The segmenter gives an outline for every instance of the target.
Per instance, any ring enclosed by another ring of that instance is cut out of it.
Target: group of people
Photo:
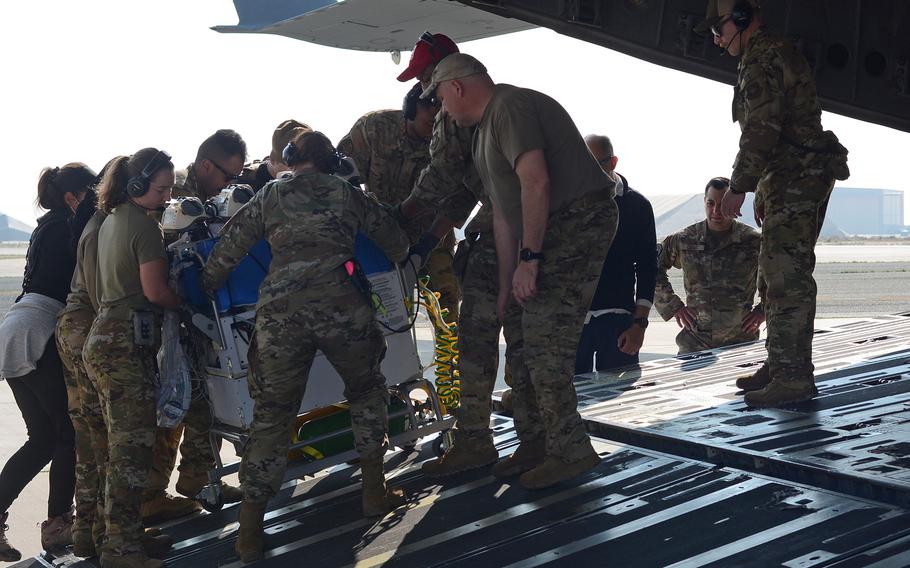
[[[768,321],[768,359],[755,374],[737,380],[752,407],[797,403],[816,395],[810,352],[815,299],[813,249],[835,178],[846,178],[846,151],[822,125],[809,66],[794,46],[761,27],[761,11],[754,0],[716,0],[701,27],[729,54],[742,57],[733,111],[743,130],[731,178],[715,177],[705,187],[706,220],[656,243],[652,206],[615,169],[618,161],[609,138],[598,134],[583,138],[566,110],[549,95],[493,81],[484,65],[442,34],[423,33],[398,81],[413,81],[401,108],[361,116],[336,148],[323,134],[293,119],[277,126],[269,157],[246,165],[247,147],[237,132],[221,129],[203,142],[192,165],[178,172],[166,151],[150,147],[111,160],[99,175],[80,162],[44,171],[39,182],[39,204],[50,211],[40,219],[30,244],[22,295],[0,327],[2,369],[28,426],[29,439],[0,472],[0,527],[5,525],[10,504],[33,475],[51,461],[51,496],[41,539],[46,548],[72,543],[78,556],[100,555],[104,567],[156,567],[171,544],[168,537],[144,525],[199,510],[194,498],[208,481],[213,462],[208,436],[211,418],[205,397],[196,395],[182,426],[171,430],[156,428],[156,361],[162,310],[180,310],[184,301],[169,284],[169,265],[158,212],[173,196],[210,199],[231,183],[247,183],[256,193],[225,225],[204,269],[201,286],[216,291],[254,243],[265,238],[274,255],[260,290],[247,379],[256,410],[242,459],[240,488],[222,485],[225,502],[241,501],[236,551],[244,563],[263,558],[265,506],[283,481],[292,430],[316,350],[321,350],[343,378],[361,467],[365,516],[382,515],[405,502],[404,494],[386,484],[382,458],[388,446],[388,392],[379,366],[386,348],[372,309],[346,271],[358,231],[370,237],[392,261],[420,267],[459,330],[460,401],[452,444],[441,457],[422,463],[422,472],[437,478],[491,465],[495,477],[512,478],[526,489],[542,489],[587,472],[601,463],[579,414],[573,380],[575,373],[604,369],[636,363],[653,303],[664,318],[677,318],[681,353],[756,339],[761,322]],[[501,461],[489,428],[501,333],[506,336],[506,371],[520,446]],[[746,192],[755,192],[760,234],[736,221]],[[364,190],[334,176],[343,153],[357,164]],[[685,270],[686,302],[673,293],[665,272],[673,266]],[[180,443],[179,497],[166,493]],[[0,560],[18,560],[18,556],[0,529]],[[184,333],[193,362],[199,342],[187,324]],[[457,249],[452,231],[469,220]]]

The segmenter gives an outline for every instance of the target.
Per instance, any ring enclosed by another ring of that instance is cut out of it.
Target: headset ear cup
[[[134,198],[142,197],[148,191],[148,185],[146,179],[139,177],[133,177],[128,180],[126,188],[128,196]]]
[[[419,83],[416,83],[406,95],[404,99],[402,108],[405,120],[412,121],[416,119],[418,102],[419,98],[422,93],[422,88]]]
[[[737,30],[741,32],[748,28],[752,21],[753,17],[753,7],[751,3],[747,1],[740,1],[735,4],[731,13],[730,18]]]

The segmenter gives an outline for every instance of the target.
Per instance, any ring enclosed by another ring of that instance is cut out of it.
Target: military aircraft
[[[239,17],[238,25],[213,27],[216,31],[277,34],[329,46],[361,50],[393,52],[411,49],[415,38],[424,30],[443,31],[459,42],[515,32],[537,26],[671,68],[730,84],[735,80],[736,59],[722,55],[710,37],[694,33],[694,26],[704,19],[706,0],[292,0],[264,3],[257,0],[233,0]],[[910,132],[910,3],[905,0],[764,0],[761,15],[769,27],[794,39],[812,66],[824,110]]]

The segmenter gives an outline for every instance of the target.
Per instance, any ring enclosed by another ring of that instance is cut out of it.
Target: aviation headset
[[[165,150],[159,150],[149,161],[138,176],[131,177],[128,181],[126,187],[127,195],[131,198],[140,198],[148,192],[150,185],[150,180],[155,174],[160,169],[171,163],[171,156]]]
[[[429,47],[430,53],[438,62],[448,54],[442,52],[441,48],[437,45],[435,37],[429,31],[425,31],[418,39],[418,43],[422,42],[427,44]]]
[[[402,109],[403,110],[404,118],[408,121],[412,121],[416,118],[418,105],[419,103],[420,97],[423,91],[420,83],[419,82],[414,85],[404,97]]]
[[[299,161],[297,153],[298,149],[293,142],[289,142],[282,151],[282,161],[289,166],[293,166]],[[333,175],[341,170],[345,169],[348,165],[344,161],[345,156],[335,150],[330,160],[329,169],[327,173]]]
[[[735,3],[730,14],[730,18],[736,29],[740,32],[744,31],[752,23],[754,15],[754,10],[753,6],[749,1],[741,0]]]

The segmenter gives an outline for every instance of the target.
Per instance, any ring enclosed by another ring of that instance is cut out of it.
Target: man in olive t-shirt
[[[517,341],[531,378],[513,382],[513,404],[516,420],[526,419],[544,424],[546,439],[521,439],[521,446],[508,460],[515,462],[514,472],[525,471],[519,482],[528,489],[543,488],[576,476],[596,466],[600,461],[590,442],[577,409],[577,399],[573,383],[575,354],[582,327],[608,250],[617,226],[618,216],[613,196],[614,182],[600,168],[565,109],[552,98],[531,90],[492,82],[483,65],[472,56],[460,53],[447,56],[437,66],[424,96],[435,94],[460,126],[478,125],[473,144],[474,163],[492,202],[500,287],[498,305],[500,319],[511,300],[522,305],[521,341]]]

